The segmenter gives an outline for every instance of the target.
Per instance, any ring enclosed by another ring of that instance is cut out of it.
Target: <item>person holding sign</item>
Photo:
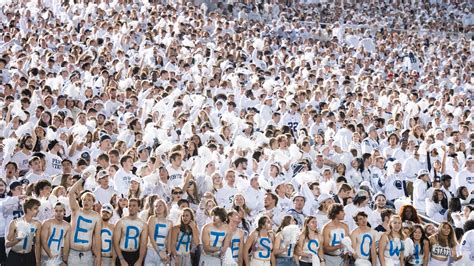
[[[169,238],[171,234],[172,222],[167,218],[168,214],[168,208],[166,202],[162,199],[157,199],[154,203],[153,215],[149,217],[148,222],[148,233],[149,241],[148,248],[145,260],[145,266],[160,265],[169,263]]]
[[[127,265],[141,265],[145,259],[148,231],[147,224],[137,217],[140,209],[140,200],[132,197],[129,201],[129,215],[120,219],[115,226],[113,234],[113,243],[117,256],[116,261],[116,265],[126,266]]]
[[[63,259],[68,262],[67,265],[95,265],[99,265],[101,260],[101,254],[100,250],[101,242],[100,238],[101,226],[101,219],[99,214],[93,210],[95,199],[94,195],[90,192],[86,191],[81,194],[80,199],[82,206],[81,208],[77,200],[80,190],[81,192],[87,176],[84,176],[72,186],[68,196],[71,210],[71,226],[70,249],[65,251],[63,255]]]
[[[58,256],[62,256],[65,250],[69,250],[69,242],[70,226],[67,222],[63,220],[66,211],[64,203],[57,202],[54,207],[54,218],[49,219],[44,222],[42,226],[41,235],[41,240],[42,250],[41,254],[43,263],[50,259]]]

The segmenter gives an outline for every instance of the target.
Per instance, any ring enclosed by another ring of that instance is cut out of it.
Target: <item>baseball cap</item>
[[[109,135],[105,134],[100,137],[100,142],[107,140],[110,140],[111,138]]]
[[[12,181],[14,182],[10,183],[10,187],[9,185],[10,191],[11,191],[15,189],[20,186],[22,186],[22,183],[19,181]]]
[[[292,197],[292,201],[293,201],[297,198],[300,197],[304,199],[306,202],[306,198],[301,194],[296,194]]]
[[[49,150],[53,149],[55,145],[59,143],[58,140],[54,139],[55,140],[51,140],[48,145],[48,150]]]
[[[106,170],[100,170],[97,174],[97,179],[100,179],[110,175],[108,173]]]
[[[417,176],[419,177],[423,175],[429,175],[429,172],[425,169],[421,169],[420,171],[419,169]]]
[[[101,212],[110,212],[108,213],[113,214],[113,208],[111,204],[107,203],[103,205],[102,204]]]
[[[89,152],[84,152],[81,154],[81,158],[87,161],[91,160],[90,159],[90,155]]]
[[[331,196],[327,193],[323,193],[319,195],[317,199],[318,202],[321,203],[329,199],[331,199]]]
[[[440,179],[442,180],[440,181],[451,180],[452,180],[452,177],[449,175],[445,174],[443,175],[442,175]]]

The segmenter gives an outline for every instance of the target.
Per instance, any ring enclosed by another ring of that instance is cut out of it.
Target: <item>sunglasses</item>
[[[171,194],[175,195],[181,195],[184,193],[181,191],[176,191]]]

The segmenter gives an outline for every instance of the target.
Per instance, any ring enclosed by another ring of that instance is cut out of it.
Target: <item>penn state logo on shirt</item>
[[[466,181],[470,184],[474,184],[474,176],[470,176],[466,178]]]
[[[394,185],[397,189],[402,190],[403,188],[403,182],[399,180],[395,180],[394,183]]]

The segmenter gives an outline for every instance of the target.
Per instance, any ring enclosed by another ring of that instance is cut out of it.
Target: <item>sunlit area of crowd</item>
[[[189,266],[409,266],[474,265],[474,136],[473,127],[474,73],[474,5],[472,1],[440,0],[270,0],[248,1],[56,0],[0,1],[0,266],[128,265]]]

